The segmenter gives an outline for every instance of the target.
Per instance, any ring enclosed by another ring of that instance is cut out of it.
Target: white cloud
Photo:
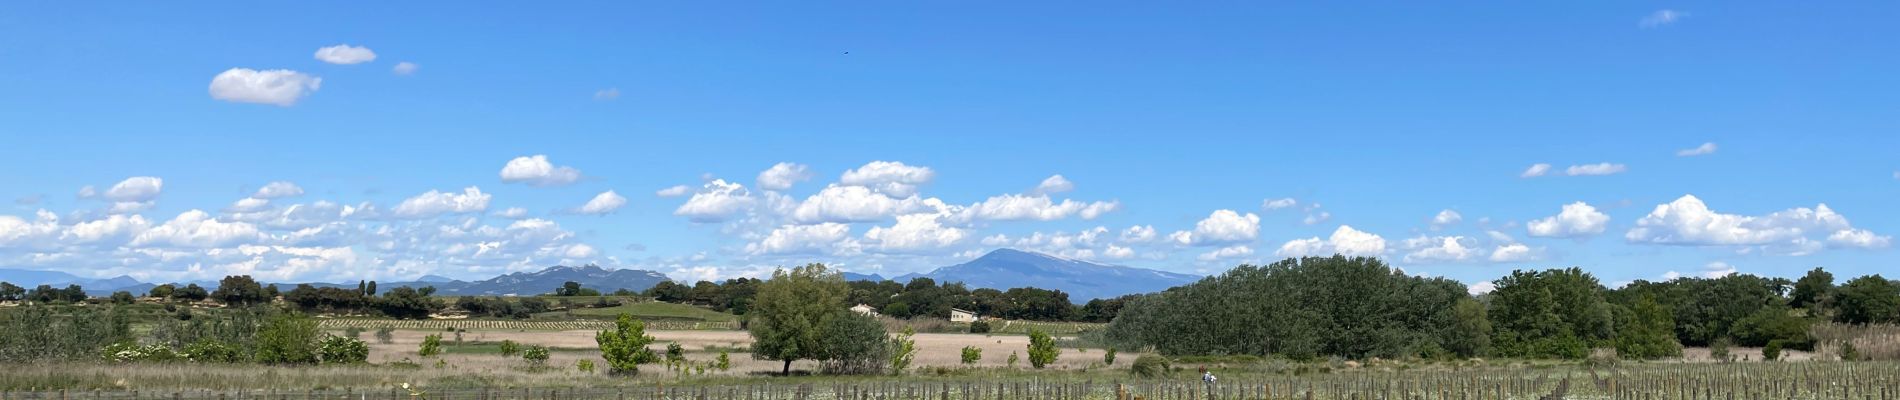
[[[1686,195],[1670,203],[1657,206],[1653,211],[1636,222],[1636,226],[1626,233],[1625,238],[1632,243],[1703,246],[1768,246],[1790,255],[1809,255],[1822,247],[1820,236],[1835,247],[1864,248],[1880,248],[1890,244],[1890,237],[1878,235],[1870,231],[1854,228],[1848,220],[1823,203],[1813,208],[1795,208],[1759,216],[1748,216],[1715,212],[1694,195]]]
[[[1267,210],[1274,210],[1293,207],[1297,205],[1297,200],[1292,198],[1279,198],[1275,199],[1264,199],[1260,208]]]
[[[1623,164],[1601,163],[1596,164],[1574,165],[1567,168],[1565,174],[1569,176],[1601,176],[1617,174],[1627,171],[1627,167]]]
[[[1135,251],[1127,247],[1123,247],[1110,244],[1103,253],[1105,256],[1111,259],[1124,259],[1133,258],[1135,255]]]
[[[897,223],[890,227],[873,227],[864,236],[866,245],[874,249],[885,252],[907,252],[938,249],[955,245],[969,235],[967,230],[942,225],[937,214],[908,214],[896,216]]]
[[[1291,240],[1285,243],[1275,254],[1282,257],[1321,256],[1339,254],[1350,256],[1365,256],[1370,257],[1382,255],[1385,251],[1386,241],[1378,235],[1360,231],[1346,225],[1340,225],[1329,238],[1323,240],[1317,237]]]
[[[1120,237],[1123,242],[1134,243],[1143,243],[1153,241],[1157,236],[1157,230],[1150,225],[1135,225],[1128,228],[1121,233]]]
[[[72,225],[60,234],[60,239],[74,244],[93,243],[101,243],[111,245],[116,245],[138,233],[146,231],[151,224],[143,217],[139,216],[112,215],[102,219],[77,223]],[[0,239],[0,244],[6,243]]]
[[[856,243],[848,238],[850,229],[848,225],[836,223],[823,223],[811,225],[784,225],[772,231],[760,241],[746,245],[746,252],[754,255],[775,254],[814,254],[826,252],[847,252],[857,247]]]
[[[254,193],[251,197],[261,199],[273,199],[293,197],[302,195],[305,193],[303,189],[291,182],[285,181],[275,181],[267,184]]]
[[[725,221],[733,215],[746,209],[754,204],[754,200],[741,184],[724,181],[723,179],[716,179],[705,184],[684,203],[674,211],[674,215],[687,217],[690,221],[703,223]]]
[[[1253,254],[1253,250],[1245,245],[1234,245],[1213,250],[1199,255],[1197,259],[1204,262],[1215,261],[1217,260],[1249,256]]]
[[[372,61],[376,59],[376,54],[367,47],[343,45],[324,47],[317,50],[314,55],[315,59],[328,63],[346,65],[363,63]]]
[[[1214,211],[1206,218],[1198,222],[1192,232],[1180,231],[1170,235],[1170,239],[1182,245],[1210,246],[1215,245],[1228,245],[1254,241],[1258,235],[1260,217],[1252,213],[1241,214],[1235,211],[1223,209]]]
[[[908,197],[916,194],[917,186],[930,183],[934,178],[935,174],[933,170],[927,167],[905,165],[901,162],[873,161],[858,168],[845,171],[839,182],[844,185],[869,187],[883,193],[898,197]]]
[[[1564,205],[1561,212],[1557,215],[1541,219],[1529,221],[1526,226],[1530,236],[1537,237],[1578,238],[1599,234],[1604,231],[1610,218],[1607,214],[1601,213],[1594,207],[1580,201]]]
[[[1712,142],[1706,142],[1696,147],[1687,149],[1680,150],[1675,154],[1680,157],[1687,157],[1704,155],[1716,153],[1718,146]]]
[[[620,97],[621,93],[617,88],[607,88],[596,91],[593,96],[593,99],[599,101],[607,101],[616,99]]]
[[[1735,274],[1738,270],[1733,266],[1721,261],[1715,261],[1709,263],[1702,268],[1701,277],[1712,279],[1719,278]]]
[[[756,180],[759,188],[767,190],[782,191],[790,189],[798,182],[809,180],[812,176],[808,166],[800,164],[786,162],[782,162],[774,165],[766,170],[759,173]]]
[[[1453,210],[1445,209],[1436,214],[1431,221],[1431,225],[1433,229],[1439,229],[1447,226],[1454,225],[1462,221],[1462,215]]]
[[[692,193],[692,189],[685,185],[677,185],[661,189],[655,192],[656,196],[663,197],[677,197],[686,195]]]
[[[1402,258],[1405,263],[1414,263],[1464,262],[1472,260],[1480,254],[1480,250],[1475,248],[1476,244],[1474,240],[1461,236],[1444,236],[1440,237],[1421,237],[1405,240],[1401,246],[1413,250]]]
[[[1639,26],[1646,28],[1651,28],[1664,26],[1672,24],[1676,22],[1687,15],[1686,13],[1668,9],[1664,9],[1650,13],[1639,20]]]
[[[391,72],[397,75],[412,75],[419,69],[419,65],[408,61],[403,61],[392,67]]]
[[[1032,192],[1032,194],[1055,194],[1074,190],[1074,184],[1058,173],[1049,177],[1042,181]]]
[[[571,184],[579,180],[581,174],[579,170],[566,166],[557,166],[551,163],[545,155],[528,156],[516,157],[505,164],[498,174],[504,183],[525,183],[531,186],[559,186]]]
[[[247,213],[261,211],[268,208],[270,200],[253,197],[247,197],[238,200],[224,210],[227,212],[238,213]]]
[[[528,215],[528,211],[524,208],[518,207],[510,207],[491,214],[491,215],[502,218],[513,219],[520,219],[524,218]]]
[[[937,199],[921,199],[915,196],[895,198],[862,186],[842,186],[832,185],[800,202],[791,212],[794,220],[806,223],[823,222],[872,222],[881,221],[895,215],[941,211],[947,208]]]
[[[1006,234],[996,234],[991,236],[985,237],[981,241],[981,243],[986,246],[1001,246],[1009,244],[1010,240]]]
[[[479,188],[471,186],[464,189],[462,193],[442,192],[434,190],[406,199],[393,209],[394,216],[404,218],[427,218],[449,213],[468,213],[485,211],[492,196],[488,194],[481,192]]]
[[[288,107],[293,105],[302,98],[320,89],[321,79],[292,70],[269,70],[261,71],[245,68],[232,68],[215,76],[209,87],[209,93],[215,99],[234,102],[268,104]]]
[[[119,202],[143,202],[155,200],[162,193],[163,180],[159,178],[146,176],[128,178],[114,185],[104,193],[104,198]]]
[[[1328,211],[1319,211],[1318,212],[1309,214],[1303,219],[1302,223],[1306,225],[1314,225],[1328,221],[1332,216]]]
[[[1076,216],[1086,219],[1092,219],[1102,214],[1116,210],[1119,206],[1119,202],[1079,202],[1069,199],[1056,202],[1045,195],[1026,195],[1006,194],[992,197],[963,209],[963,220],[1028,220],[1051,221]]]
[[[1520,178],[1528,178],[1544,176],[1549,172],[1552,167],[1550,164],[1544,163],[1538,163],[1530,166],[1520,174]]]
[[[575,210],[578,214],[603,215],[616,211],[627,203],[627,198],[619,195],[613,190],[600,193],[582,206]]]
[[[1488,259],[1492,262],[1520,262],[1535,261],[1540,258],[1533,249],[1525,245],[1512,243],[1498,246],[1491,254]]]
[[[196,209],[185,212],[165,223],[138,234],[130,244],[138,246],[187,247],[203,248],[224,247],[244,243],[258,242],[263,236],[254,225],[242,222],[221,222],[212,218],[210,214]]]
[[[1492,292],[1496,289],[1494,282],[1485,281],[1474,284],[1468,285],[1467,290],[1470,295],[1476,296]]]

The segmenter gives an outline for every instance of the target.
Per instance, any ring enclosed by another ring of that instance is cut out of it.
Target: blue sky
[[[1735,271],[1787,277],[1820,265],[1844,275],[1893,272],[1900,191],[1900,43],[1894,3],[1602,2],[1579,4],[1382,2],[1347,4],[1071,2],[1032,4],[959,2],[747,4],[601,2],[444,7],[431,3],[338,2],[315,6],[215,2],[82,4],[30,2],[0,5],[0,180],[0,265],[89,275],[194,280],[241,272],[281,280],[401,279],[429,273],[469,279],[568,262],[654,270],[685,280],[756,275],[780,265],[827,261],[853,271],[894,275],[955,263],[999,246],[1195,274],[1304,254],[1372,254],[1412,272],[1478,283],[1517,268],[1583,266],[1608,282]]]

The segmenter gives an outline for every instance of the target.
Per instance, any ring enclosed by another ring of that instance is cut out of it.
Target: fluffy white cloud
[[[1037,194],[1056,194],[1074,190],[1074,184],[1058,173],[1049,177],[1044,180],[1031,192]]]
[[[128,178],[114,185],[104,193],[104,198],[118,202],[145,202],[155,200],[162,192],[163,182],[161,178],[145,176]]]
[[[314,58],[327,63],[347,65],[369,62],[376,59],[376,55],[370,48],[343,44],[320,48],[314,53]]]
[[[914,196],[895,198],[863,186],[842,186],[832,185],[800,202],[792,211],[793,219],[804,223],[825,222],[870,222],[881,221],[894,215],[943,211],[948,208],[938,199],[924,199]]]
[[[675,215],[687,217],[690,221],[703,223],[725,221],[735,214],[745,210],[753,205],[755,201],[741,184],[716,179],[705,184],[684,203],[674,211]]]
[[[1596,164],[1574,165],[1566,169],[1565,174],[1569,176],[1603,176],[1621,173],[1627,171],[1627,167],[1623,164],[1601,163]]]
[[[462,193],[442,192],[434,190],[406,199],[393,209],[394,216],[402,218],[427,218],[452,213],[469,213],[486,211],[492,195],[481,192],[479,188],[471,186],[464,189]]]
[[[251,197],[259,199],[273,199],[293,197],[302,195],[305,193],[303,189],[294,183],[286,181],[274,181],[265,185],[255,192]]]
[[[1716,153],[1718,146],[1712,142],[1706,142],[1696,147],[1687,149],[1680,150],[1675,154],[1680,157],[1687,157],[1704,155]]]
[[[1462,221],[1462,215],[1452,209],[1442,210],[1433,217],[1431,221],[1431,225],[1433,229],[1439,229],[1447,226],[1454,225]]]
[[[936,214],[909,214],[896,216],[897,223],[890,227],[873,227],[864,236],[867,247],[883,252],[907,252],[937,249],[951,246],[960,242],[970,234],[967,230],[944,226],[939,220],[940,216]]]
[[[269,70],[261,71],[245,68],[232,68],[215,76],[209,87],[209,93],[215,99],[236,102],[292,106],[302,98],[320,89],[321,79],[292,70]]]
[[[237,213],[250,213],[264,210],[269,207],[270,200],[252,197],[246,197],[236,201],[230,206],[225,209],[226,212]]]
[[[1204,262],[1233,258],[1249,256],[1253,254],[1253,250],[1245,245],[1235,245],[1233,246],[1223,247],[1215,250],[1200,254],[1197,259]]]
[[[66,242],[76,244],[99,243],[109,245],[116,245],[149,228],[150,224],[143,216],[111,215],[105,218],[73,224],[60,234],[60,239]]]
[[[1786,253],[1797,255],[1809,254],[1818,249],[1820,241],[1814,238],[1825,236],[1827,243],[1839,247],[1878,248],[1887,246],[1891,237],[1877,235],[1870,231],[1854,228],[1847,219],[1824,204],[1811,208],[1795,208],[1759,216],[1748,216],[1715,212],[1694,195],[1686,195],[1667,204],[1659,205],[1650,213],[1636,222],[1636,226],[1626,233],[1625,238],[1633,243],[1706,246],[1725,245],[1751,246],[1768,245],[1784,248]]]
[[[1528,178],[1544,176],[1551,170],[1552,166],[1546,163],[1538,163],[1532,165],[1519,174],[1521,178]]]
[[[756,180],[759,188],[767,190],[782,191],[792,188],[796,183],[811,179],[812,175],[807,165],[785,162],[781,162],[774,165],[766,170],[759,173]]]
[[[772,231],[757,243],[748,244],[745,249],[747,253],[758,255],[773,254],[814,254],[828,252],[838,253],[842,252],[847,253],[855,250],[860,246],[854,241],[849,239],[849,225],[837,223],[824,223],[811,225],[784,225]]]
[[[1069,199],[1056,202],[1045,195],[1026,195],[1006,194],[991,197],[982,202],[974,204],[962,210],[963,220],[1033,220],[1046,221],[1062,219],[1072,216],[1078,216],[1084,219],[1092,219],[1104,213],[1110,212],[1119,208],[1119,203],[1114,201],[1102,202],[1079,202]]]
[[[574,211],[581,214],[598,215],[604,215],[616,211],[627,203],[627,198],[619,195],[614,191],[610,190],[599,194],[583,205]]]
[[[655,192],[656,196],[663,197],[677,197],[686,195],[692,193],[692,189],[685,185],[677,185],[661,189]]]
[[[531,186],[559,186],[571,184],[579,180],[581,174],[579,170],[566,166],[557,166],[551,163],[545,155],[535,155],[518,157],[510,160],[498,174],[504,183],[525,183]]]
[[[1126,259],[1134,257],[1136,254],[1134,250],[1127,247],[1123,247],[1110,244],[1103,253],[1103,255],[1111,259]]]
[[[528,211],[524,208],[518,207],[510,207],[505,209],[497,211],[491,214],[496,217],[511,219],[520,219],[524,218],[528,215]]]
[[[1297,200],[1292,198],[1279,198],[1275,199],[1265,199],[1262,203],[1262,209],[1269,210],[1274,210],[1293,207],[1298,204]]]
[[[1320,256],[1338,254],[1350,256],[1365,256],[1370,257],[1382,255],[1386,248],[1386,241],[1378,235],[1360,231],[1346,225],[1340,225],[1327,240],[1316,237],[1288,241],[1275,253],[1279,257]]]
[[[1490,255],[1489,260],[1493,262],[1525,262],[1538,260],[1539,258],[1533,249],[1525,245],[1512,243],[1498,246]]]
[[[1170,239],[1182,245],[1229,245],[1253,241],[1258,235],[1260,217],[1252,213],[1241,214],[1235,211],[1223,209],[1212,212],[1210,216],[1198,222],[1193,232],[1179,231],[1170,235]]]
[[[1646,28],[1651,28],[1665,26],[1675,23],[1688,14],[1681,12],[1668,9],[1663,9],[1648,14],[1638,21],[1640,26]]]
[[[1605,229],[1610,218],[1607,214],[1601,213],[1594,207],[1580,201],[1562,206],[1561,212],[1557,215],[1528,222],[1527,227],[1529,235],[1535,237],[1547,237],[1574,238],[1590,236],[1602,233]]]
[[[858,168],[845,171],[839,182],[844,185],[869,187],[883,193],[898,197],[908,197],[916,194],[917,187],[932,182],[936,173],[928,167],[912,166],[899,162],[873,161]]]
[[[1143,243],[1152,241],[1157,237],[1157,233],[1156,229],[1149,225],[1135,225],[1123,230],[1120,236],[1122,241],[1130,243]]]
[[[242,222],[220,222],[204,211],[194,209],[185,212],[165,223],[138,234],[131,243],[134,246],[192,247],[201,248],[224,247],[242,243],[258,242],[263,236],[254,225]]]
[[[411,62],[404,61],[397,64],[391,68],[392,73],[399,75],[411,75],[419,69],[419,65]]]
[[[1477,243],[1472,239],[1461,236],[1444,236],[1440,237],[1421,237],[1408,239],[1401,243],[1403,247],[1412,251],[1403,257],[1403,261],[1407,263],[1426,263],[1459,262],[1469,261],[1479,256],[1481,250],[1475,248]]]
[[[1496,289],[1495,284],[1488,281],[1468,285],[1467,290],[1470,295],[1476,296],[1492,292]]]

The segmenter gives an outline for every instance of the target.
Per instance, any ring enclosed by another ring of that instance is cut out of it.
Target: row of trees
[[[1742,274],[1715,278],[1679,278],[1663,282],[1638,281],[1616,289],[1605,288],[1594,276],[1577,268],[1514,272],[1493,282],[1493,292],[1473,297],[1453,280],[1407,276],[1376,259],[1337,256],[1290,259],[1260,267],[1246,265],[1196,283],[1130,299],[1104,335],[1124,348],[1151,346],[1165,354],[1240,354],[1320,357],[1482,356],[1584,358],[1595,348],[1615,348],[1623,358],[1651,358],[1680,356],[1682,346],[1748,346],[1811,349],[1814,344],[1808,333],[1811,323],[1830,321],[1853,324],[1900,322],[1900,285],[1877,275],[1857,278],[1835,288],[1833,276],[1818,268],[1797,282]]]
[[[1061,291],[1026,287],[1001,290],[984,288],[970,289],[961,282],[937,282],[930,278],[918,277],[906,283],[891,281],[845,281],[845,302],[849,304],[865,304],[878,309],[882,314],[897,318],[930,317],[946,317],[952,307],[972,311],[981,315],[1023,320],[1105,322],[1114,318],[1123,303],[1132,296],[1113,299],[1095,299],[1080,307],[1073,304],[1067,294]],[[665,281],[643,293],[659,301],[703,305],[718,311],[744,315],[752,308],[764,279],[737,278],[722,282],[700,281],[691,285]]]

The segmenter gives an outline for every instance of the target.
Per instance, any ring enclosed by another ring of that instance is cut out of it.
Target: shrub
[[[376,329],[375,336],[378,342],[382,344],[391,344],[393,341],[393,328],[387,326]]]
[[[500,354],[504,357],[513,357],[521,351],[520,345],[516,342],[511,340],[504,340],[499,345]]]
[[[974,346],[967,346],[961,349],[961,363],[966,365],[973,364],[982,359],[982,349]]]
[[[204,339],[183,347],[182,356],[190,361],[204,363],[234,363],[242,360],[242,355],[239,349],[229,344],[211,339]]]
[[[667,362],[678,363],[684,361],[685,359],[683,347],[675,341],[674,343],[668,343],[665,355]]]
[[[1731,341],[1727,337],[1719,338],[1712,342],[1710,346],[1711,358],[1717,361],[1723,362],[1727,362],[1732,360],[1730,352]]]
[[[820,351],[818,357],[822,362],[822,367],[825,372],[837,374],[878,374],[891,365],[893,347],[892,340],[880,322],[871,317],[847,312],[841,312],[828,319],[817,331],[823,333],[817,340]]]
[[[1138,357],[1134,362],[1130,369],[1131,373],[1137,376],[1150,378],[1159,376],[1167,372],[1170,368],[1168,360],[1164,357],[1152,354],[1146,354]]]
[[[655,340],[644,333],[645,326],[643,322],[632,319],[631,315],[622,313],[617,317],[615,329],[598,332],[596,338],[602,357],[608,364],[610,374],[638,374],[638,364],[650,363],[658,359],[646,346]]]
[[[1056,346],[1053,339],[1047,334],[1038,329],[1032,329],[1030,332],[1030,341],[1027,352],[1032,367],[1036,369],[1041,369],[1055,361],[1059,355],[1060,350]]]
[[[318,347],[321,333],[315,322],[304,316],[293,313],[280,313],[270,317],[257,333],[257,347],[254,358],[260,363],[273,364],[313,364],[318,362]]]
[[[1858,350],[1850,341],[1845,341],[1841,343],[1839,351],[1841,360],[1846,361],[1858,361],[1861,357]]]
[[[529,345],[522,352],[522,358],[531,364],[537,366],[543,366],[550,358],[550,351],[547,347],[536,345]]]
[[[729,355],[727,351],[722,349],[719,353],[714,366],[721,371],[726,371],[730,369],[731,364]]]
[[[418,355],[424,357],[428,357],[438,355],[442,353],[442,346],[441,342],[442,336],[439,334],[430,334],[424,338],[419,348]]]
[[[1762,350],[1763,361],[1776,361],[1780,359],[1781,353],[1784,346],[1783,342],[1779,340],[1769,342]]]
[[[1107,365],[1112,365],[1114,364],[1117,352],[1115,348],[1111,347],[1106,349],[1104,357],[1104,363]]]
[[[1017,352],[1012,351],[1006,360],[1006,365],[1012,368],[1016,365],[1019,360]]]
[[[592,360],[586,359],[581,359],[576,362],[576,369],[581,372],[586,373],[593,373],[595,370],[595,364]]]
[[[369,349],[366,343],[360,340],[348,337],[338,336],[325,336],[319,346],[319,351],[321,362],[327,364],[351,364],[367,362]]]
[[[893,374],[902,374],[914,360],[917,351],[913,337],[915,333],[913,329],[907,327],[904,332],[899,336],[891,339],[890,345],[892,349],[889,363]]]
[[[351,338],[356,339],[360,339],[362,334],[365,330],[363,327],[352,326],[345,329],[345,336]]]
[[[970,324],[969,333],[977,334],[978,333],[989,333],[991,329],[990,324],[985,321],[975,321]]]

